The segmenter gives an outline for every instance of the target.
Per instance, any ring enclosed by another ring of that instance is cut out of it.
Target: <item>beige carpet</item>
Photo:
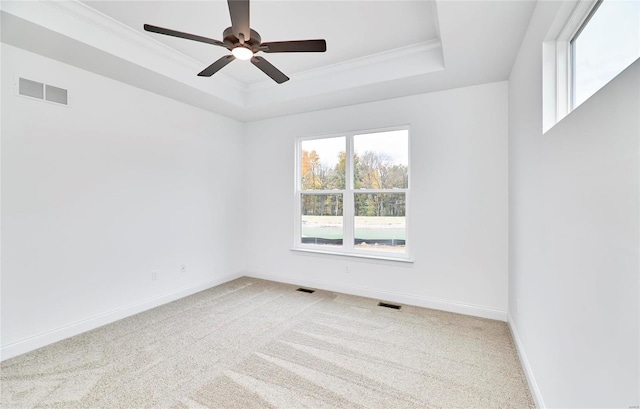
[[[298,287],[248,278],[242,278],[214,288],[3,362],[1,366],[1,408],[363,408],[534,408],[506,323],[408,306],[393,310],[377,306],[377,300],[320,291],[310,294],[294,291]]]

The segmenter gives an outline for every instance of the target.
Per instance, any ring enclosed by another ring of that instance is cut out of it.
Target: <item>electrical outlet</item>
[[[345,265],[345,270],[344,270],[346,274],[349,274],[350,272],[349,265]]]
[[[158,280],[158,271],[152,271],[151,274],[151,280],[154,281]]]
[[[183,263],[180,267],[180,273],[182,274],[186,273],[186,265],[184,264]]]

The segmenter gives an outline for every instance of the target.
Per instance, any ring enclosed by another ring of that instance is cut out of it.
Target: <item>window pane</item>
[[[330,138],[308,140],[301,142],[301,168],[301,186],[302,190],[317,189],[345,189],[345,163],[346,141],[346,137],[336,137]]]
[[[408,130],[395,131],[358,135],[354,135],[354,188],[359,189],[365,188],[374,189],[408,188]]]
[[[406,215],[405,194],[366,194],[356,193],[354,197],[355,209],[355,227],[354,246],[358,249],[367,249],[383,251],[405,252],[406,228]]]
[[[301,194],[301,242],[326,245],[341,246],[343,242],[343,194],[337,194],[319,195],[313,194]]]
[[[626,68],[640,56],[640,1],[620,1],[604,0],[572,43],[574,59],[574,77],[573,81],[574,89],[574,107],[578,106]]]

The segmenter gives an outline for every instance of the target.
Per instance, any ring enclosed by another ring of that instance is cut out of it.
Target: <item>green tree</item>
[[[338,161],[335,166],[330,176],[329,185],[329,189],[344,189],[346,186],[346,152],[343,151],[338,153]]]

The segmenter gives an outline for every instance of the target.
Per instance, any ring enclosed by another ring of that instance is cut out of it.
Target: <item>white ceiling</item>
[[[314,53],[296,54],[286,53],[261,55],[287,74],[293,74],[437,38],[431,2],[421,1],[252,1],[250,11],[251,27],[261,35],[263,42],[306,39],[326,39],[328,46],[327,53]],[[220,57],[230,53],[224,48],[168,36],[144,32],[142,24],[150,24],[221,40],[223,30],[231,25],[226,1],[85,1],[89,6],[198,61],[204,68]],[[226,74],[245,84],[255,83],[269,78],[248,62],[237,61],[223,69]]]
[[[283,0],[279,1],[253,0],[251,4],[251,26],[267,41],[323,38],[327,40],[327,53],[261,54],[292,79],[280,86],[246,61],[235,61],[210,78],[196,77],[198,72],[228,51],[223,48],[143,31],[142,26],[146,23],[222,40],[222,31],[231,24],[226,1],[48,1],[28,2],[3,0],[0,4],[2,12],[2,41],[186,103],[241,120],[252,120],[490,82],[506,80],[534,8],[535,1],[501,1],[393,0],[339,1]]]

